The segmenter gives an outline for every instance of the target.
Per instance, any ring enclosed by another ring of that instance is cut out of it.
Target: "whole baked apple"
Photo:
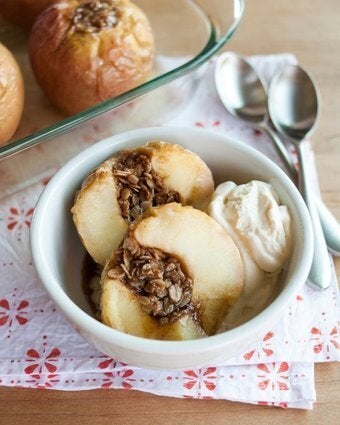
[[[31,28],[35,20],[40,14],[44,10],[53,3],[54,3],[58,0],[0,0],[0,14],[6,20],[27,30]]]
[[[0,146],[6,144],[14,134],[18,126],[23,111],[24,101],[24,84],[22,75],[19,67],[15,59],[9,50],[4,45],[0,43]]]
[[[153,65],[154,43],[152,30],[145,14],[134,4],[128,0],[71,0],[69,1],[59,1],[44,11],[37,19],[32,29],[29,42],[29,53],[32,67],[38,82],[46,95],[55,106],[66,114],[71,115],[76,113],[129,90],[145,81],[149,75]]]

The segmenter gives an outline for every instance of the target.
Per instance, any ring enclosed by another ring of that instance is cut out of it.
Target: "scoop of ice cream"
[[[210,209],[214,215],[218,216],[218,221],[227,221],[238,235],[256,263],[262,270],[272,273],[276,273],[280,271],[287,259],[289,254],[291,234],[290,229],[290,215],[287,207],[280,204],[278,196],[270,184],[259,181],[253,181],[239,186],[232,182],[227,182],[222,184],[216,189]],[[215,198],[220,201],[214,202]]]
[[[258,181],[253,181],[239,186],[232,182],[227,182],[218,186],[209,205],[209,215],[222,225],[238,247],[245,267],[245,284],[243,293],[237,302],[230,310],[220,327],[220,332],[229,329],[249,320],[263,310],[270,301],[275,291],[278,275],[284,266],[289,256],[292,238],[291,231],[291,218],[288,208],[280,203],[278,195],[269,183]]]

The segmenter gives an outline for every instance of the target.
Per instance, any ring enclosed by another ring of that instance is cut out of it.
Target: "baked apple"
[[[147,18],[143,11],[129,0],[70,0],[57,2],[43,12],[36,21],[32,29],[29,41],[29,53],[32,67],[37,80],[45,94],[55,106],[69,116],[129,90],[145,81],[148,77],[153,66],[154,46],[153,34]]]
[[[22,114],[24,103],[24,85],[22,75],[19,67],[15,59],[8,49],[4,45],[0,43],[0,146],[6,144],[11,139],[17,128]]]
[[[0,13],[7,21],[19,26],[29,31],[37,17],[48,7],[53,3],[54,3],[58,0],[0,0]]]
[[[87,177],[77,195],[72,210],[74,223],[85,247],[93,259],[98,263],[104,266],[112,251],[118,247],[127,232],[129,224],[138,218],[150,207],[172,202],[179,202],[185,205],[191,205],[200,209],[205,209],[210,201],[214,188],[214,184],[211,172],[205,163],[195,154],[178,145],[162,142],[152,142],[142,147],[126,150],[109,159],[102,164]]]
[[[143,337],[158,339],[192,339],[214,334],[220,322],[225,316],[229,308],[239,297],[243,288],[244,270],[238,249],[223,228],[205,213],[189,206],[182,206],[176,202],[149,209],[144,216],[133,224],[122,244],[113,254],[103,271],[101,281],[102,290],[101,307],[101,318],[104,323],[123,332]]]

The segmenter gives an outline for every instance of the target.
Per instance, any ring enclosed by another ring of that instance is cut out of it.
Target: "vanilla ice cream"
[[[227,182],[218,186],[209,205],[209,215],[221,225],[233,239],[239,250],[245,267],[245,284],[243,293],[237,302],[230,310],[220,326],[220,332],[237,326],[249,320],[265,308],[271,300],[277,287],[278,276],[288,259],[292,241],[290,212],[287,207],[280,204],[279,197],[270,184],[255,180],[246,184],[238,185],[232,182]]]

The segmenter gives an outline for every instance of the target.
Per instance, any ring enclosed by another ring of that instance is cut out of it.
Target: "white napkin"
[[[338,293],[335,275],[331,288],[322,292],[315,292],[305,285],[285,313],[281,321],[275,327],[269,326],[259,342],[225,364],[184,371],[171,371],[147,370],[120,363],[97,351],[74,331],[50,299],[38,280],[33,268],[29,247],[29,227],[34,206],[45,184],[45,180],[27,189],[0,200],[0,384],[5,386],[38,387],[63,390],[82,390],[98,388],[118,388],[135,389],[162,395],[177,397],[216,398],[286,407],[310,409],[315,401],[314,376],[314,362],[339,360]],[[213,81],[214,61],[211,61],[190,104],[175,120],[163,124],[194,126],[208,128],[227,134],[255,147],[281,165],[275,150],[268,139],[239,121],[228,115],[218,98]],[[297,62],[293,55],[276,55],[250,58],[253,64],[269,78],[282,64]],[[315,171],[312,150],[309,159]],[[317,187],[316,173],[311,177]]]

